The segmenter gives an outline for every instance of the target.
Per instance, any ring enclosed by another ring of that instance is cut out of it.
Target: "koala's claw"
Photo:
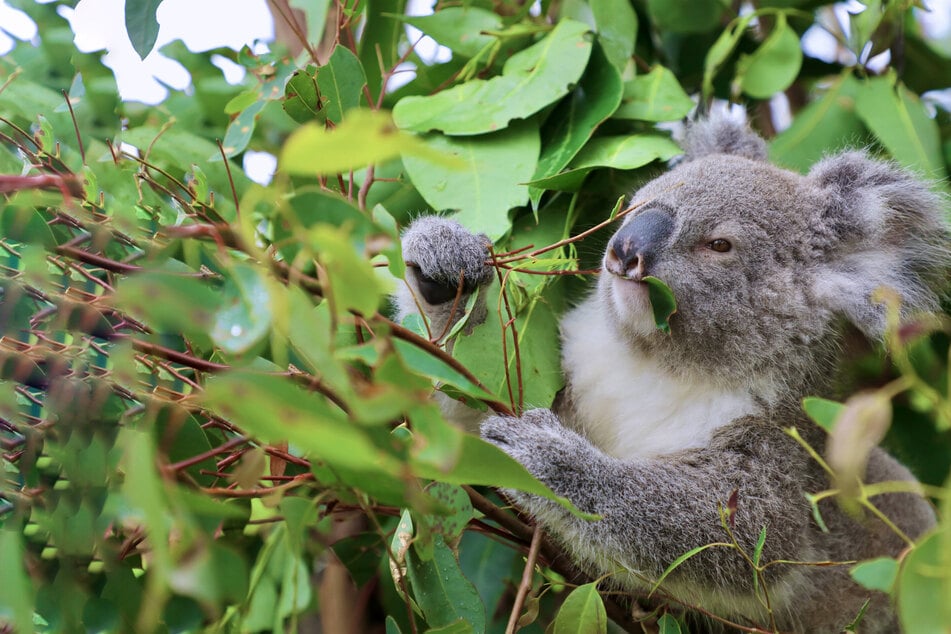
[[[462,276],[463,292],[468,293],[492,280],[493,268],[485,263],[489,257],[490,240],[483,234],[473,234],[453,220],[435,216],[425,216],[417,219],[405,231],[402,238],[404,260],[413,267],[418,289],[428,303],[435,305],[455,299]]]

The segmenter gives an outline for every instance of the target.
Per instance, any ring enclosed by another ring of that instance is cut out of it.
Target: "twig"
[[[496,263],[506,264],[516,261],[534,257],[569,244],[580,241],[592,234],[615,222],[617,220],[646,204],[651,201],[640,201],[632,204],[612,217],[578,234],[536,250],[524,255],[520,255],[500,260],[496,262],[489,260],[486,264],[493,265]]]
[[[187,459],[179,462],[164,466],[163,468],[166,472],[173,473],[197,464],[220,453],[224,453],[242,444],[246,443],[249,439],[243,436],[239,436],[230,440],[219,446]]]
[[[215,139],[223,160],[232,194],[235,207],[236,215],[240,217],[240,210],[239,201],[234,182],[229,159],[225,151],[222,143],[220,139]]]
[[[542,540],[542,530],[540,525],[536,524],[533,531],[531,543],[524,568],[522,577],[512,609],[506,630],[506,634],[514,634],[518,625],[518,621],[528,595],[531,589],[535,565]]]
[[[80,132],[68,92],[65,90],[61,90],[70,114],[74,128],[83,165],[86,165],[86,159],[84,147]]]
[[[453,357],[427,339],[383,316],[377,316],[391,329],[391,333],[396,337],[423,349],[439,359],[467,378],[471,382],[484,391],[491,393],[470,371]],[[516,416],[511,408],[499,401],[492,399],[480,399],[497,413],[509,416]]]

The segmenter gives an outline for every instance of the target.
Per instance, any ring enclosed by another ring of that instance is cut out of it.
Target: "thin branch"
[[[239,201],[234,182],[229,159],[225,151],[222,143],[220,139],[215,139],[224,163],[235,206],[236,215],[240,217],[240,208]]]
[[[75,115],[68,92],[65,90],[61,90],[62,94],[64,98],[72,120],[83,165],[86,165],[86,159],[84,147],[80,132]]]
[[[442,361],[464,376],[471,382],[484,391],[491,393],[469,370],[441,348],[425,338],[387,318],[380,315],[377,317],[387,324],[394,336],[421,348]],[[516,416],[511,408],[499,401],[492,399],[480,399],[497,413],[508,416]]]
[[[516,597],[512,609],[506,630],[506,634],[514,634],[518,625],[518,621],[527,598],[532,586],[535,565],[542,540],[542,530],[540,525],[536,524],[533,531],[531,543],[524,568],[523,573]]]
[[[248,442],[248,438],[244,436],[240,436],[230,440],[219,446],[182,461],[164,466],[163,469],[169,473],[173,473],[188,468],[216,455],[227,452],[236,447]]]

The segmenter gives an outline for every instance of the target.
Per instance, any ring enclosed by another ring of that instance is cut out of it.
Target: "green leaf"
[[[648,0],[647,7],[657,29],[661,31],[669,31],[679,33],[693,33],[709,31],[718,25],[720,17],[725,9],[725,5],[719,0]]]
[[[713,94],[713,78],[733,52],[738,44],[751,20],[755,17],[755,11],[744,16],[734,19],[720,35],[714,43],[707,51],[704,63],[704,73],[702,83],[703,95],[710,98]]]
[[[156,42],[159,30],[159,25],[156,18],[156,11],[163,0],[125,0],[125,22],[126,30],[133,47],[140,58],[144,60],[152,50]]]
[[[865,128],[855,112],[855,101],[862,84],[847,70],[829,86],[825,94],[818,100],[810,103],[796,115],[791,126],[779,134],[770,144],[769,151],[771,160],[781,165],[806,172],[816,161],[837,150],[854,144],[866,134]]]
[[[887,75],[868,79],[861,84],[856,100],[856,113],[897,161],[906,167],[915,170],[929,178],[942,178],[946,175],[940,143],[940,132],[937,122],[929,116],[919,98],[898,81],[894,71],[890,71]]]
[[[516,489],[541,496],[557,502],[578,516],[593,519],[599,517],[578,511],[566,498],[557,495],[527,472],[522,465],[494,445],[469,434],[462,434],[462,442],[457,462],[448,469],[442,469],[427,463],[413,462],[413,472],[419,477],[455,484],[482,485]]]
[[[818,425],[828,432],[832,431],[836,421],[846,407],[843,404],[823,398],[815,397],[808,397],[803,399],[802,406],[807,415]]]
[[[470,135],[496,131],[507,127],[513,119],[524,119],[564,96],[583,73],[592,49],[591,37],[587,25],[568,19],[559,22],[551,32],[536,44],[512,56],[505,64],[502,75],[488,80],[475,79],[426,97],[411,96],[400,99],[393,111],[394,120],[400,128],[421,132],[439,130],[452,135]]]
[[[681,634],[682,631],[680,625],[672,615],[668,614],[664,614],[657,622],[658,630],[658,634]]]
[[[412,136],[401,132],[395,128],[389,115],[381,111],[355,109],[350,111],[343,122],[332,130],[325,129],[322,125],[314,123],[303,126],[293,133],[284,144],[279,163],[282,170],[290,174],[315,175],[333,175],[395,158],[399,155],[426,158],[428,166],[445,166],[454,167],[458,164],[453,162]]]
[[[566,171],[552,177],[531,181],[530,185],[547,189],[574,191],[580,188],[586,176],[594,169],[605,167],[624,170],[629,170],[641,167],[655,160],[667,160],[682,153],[681,148],[667,137],[647,134],[625,135],[627,136],[599,137],[590,140],[570,164]]]
[[[865,9],[856,13],[848,12],[849,20],[848,39],[849,47],[858,59],[863,59],[862,55],[867,43],[871,41],[872,37],[885,15],[882,4],[882,0],[864,0]]]
[[[754,550],[753,561],[755,566],[759,566],[760,564],[762,553],[767,536],[767,526],[764,525],[760,533]]]
[[[488,614],[494,614],[507,589],[505,584],[499,583],[500,579],[512,578],[513,568],[521,558],[516,551],[497,541],[475,531],[467,531],[462,537],[459,548],[460,567],[467,578],[472,582],[479,592]]]
[[[494,134],[471,137],[450,137],[438,134],[428,135],[422,139],[432,154],[451,156],[466,169],[454,169],[437,165],[412,155],[404,154],[403,161],[410,178],[428,204],[437,210],[459,210],[455,218],[473,232],[484,232],[494,241],[509,229],[508,213],[511,208],[524,205],[528,199],[528,187],[522,183],[531,179],[536,167],[540,143],[537,125],[533,120],[514,124],[507,129]]]
[[[407,567],[408,577],[413,589],[413,594],[429,625],[435,628],[445,627],[453,624],[460,619],[469,623],[474,631],[483,632],[486,624],[485,610],[480,597],[474,586],[463,575],[452,551],[445,543],[441,535],[435,535],[433,540],[434,544],[434,557],[428,561],[421,560],[413,548],[407,554]]]
[[[851,568],[850,574],[855,581],[866,588],[887,593],[891,592],[899,572],[899,562],[889,557],[882,557],[862,562]]]
[[[930,534],[920,541],[905,558],[902,564],[897,583],[898,600],[897,605],[902,631],[908,634],[929,634],[949,631],[951,627],[951,579],[949,575],[946,528]]]
[[[18,523],[10,520],[9,525],[0,528],[0,584],[4,589],[4,598],[0,607],[0,622],[8,621],[16,626],[16,631],[29,632],[34,631],[32,619],[34,601],[33,596],[33,585],[25,569],[22,538],[18,531],[11,529]]]
[[[265,100],[257,99],[251,105],[243,110],[232,120],[227,129],[222,144],[226,156],[233,157],[245,149],[252,138],[258,116],[267,104]]]
[[[359,0],[353,4],[357,7],[352,13],[364,12],[365,18],[362,36],[359,42],[359,54],[366,76],[371,99],[376,101],[383,89],[383,70],[393,68],[399,60],[402,52],[399,48],[405,37],[405,29],[398,17],[406,12],[407,0]]]
[[[753,54],[741,56],[737,63],[737,80],[745,93],[755,98],[766,99],[790,86],[797,76],[802,65],[803,56],[798,34],[788,26],[784,13],[779,13],[773,30],[770,34]]]
[[[435,381],[450,384],[469,396],[478,399],[496,397],[473,383],[469,379],[443,361],[417,346],[399,339],[393,341],[393,345],[408,368]]]
[[[360,60],[346,47],[338,44],[326,64],[317,69],[316,82],[322,104],[319,118],[325,118],[336,124],[342,122],[346,112],[359,106],[367,80]]]
[[[123,279],[119,285],[113,300],[116,306],[131,313],[159,333],[181,333],[187,336],[201,338],[206,341],[216,319],[215,315],[221,302],[220,296],[196,278],[159,271],[149,271]]]
[[[696,547],[684,553],[676,558],[665,570],[653,585],[650,591],[651,594],[656,591],[670,574],[686,561],[696,555],[710,548],[717,547],[733,547],[729,544],[719,543],[711,543]]]
[[[466,6],[458,7],[448,6],[428,16],[401,16],[402,20],[418,29],[452,51],[471,59],[500,40],[486,33],[501,31],[505,27],[502,18],[494,12],[475,6]]]
[[[676,299],[668,286],[661,280],[652,276],[647,276],[643,280],[648,286],[648,294],[656,327],[664,333],[670,334],[669,318],[676,313],[677,309]]]
[[[614,114],[612,118],[648,121],[674,121],[685,117],[693,108],[695,104],[682,88],[676,76],[665,67],[657,65],[647,75],[640,75],[625,83],[621,105]]]
[[[382,279],[375,274],[372,266],[366,259],[356,252],[348,239],[350,234],[345,230],[328,225],[319,224],[310,231],[310,239],[318,251],[318,257],[329,279],[329,288],[325,289],[331,300],[334,310],[340,318],[350,311],[369,316],[376,312],[377,307],[387,290]]]
[[[425,489],[430,496],[444,507],[445,513],[427,516],[431,530],[435,533],[441,534],[447,543],[456,544],[469,522],[474,516],[473,508],[468,495],[461,486],[436,481]]]
[[[216,345],[229,354],[241,354],[247,351],[269,334],[272,324],[272,309],[273,299],[270,292],[268,281],[263,275],[260,268],[237,262],[228,271],[220,307],[216,312],[211,332],[211,336]]]
[[[201,399],[205,406],[210,407],[262,441],[270,443],[289,441],[307,454],[328,464],[363,472],[385,475],[392,477],[401,471],[400,465],[393,457],[376,447],[362,429],[349,422],[344,414],[317,395],[303,391],[286,378],[243,371],[232,371],[211,377]]]
[[[607,617],[605,608],[595,583],[588,583],[580,586],[571,591],[560,608],[553,624],[552,634],[605,634],[607,630]]]
[[[170,585],[177,593],[213,604],[221,602],[234,602],[242,600],[246,596],[249,573],[245,559],[234,550],[218,542],[212,542],[182,560],[170,576]]]
[[[638,22],[636,13],[631,3],[627,0],[590,0],[590,7],[593,14],[599,38],[599,42],[604,50],[606,57],[619,73],[623,73],[633,55],[636,36],[638,31]]]
[[[622,86],[619,73],[609,62],[600,46],[596,46],[592,54],[587,68],[578,85],[566,99],[562,100],[547,120],[541,136],[547,140],[542,150],[532,181],[557,175],[572,160],[594,133],[598,126],[614,113],[621,101]],[[532,188],[532,202],[537,204],[543,190]]]
[[[564,385],[560,365],[559,347],[552,343],[559,341],[557,318],[551,303],[558,298],[553,294],[531,299],[517,311],[515,327],[519,334],[520,352],[520,364],[516,363],[511,329],[506,329],[507,346],[503,347],[502,320],[499,315],[491,312],[487,320],[471,334],[457,339],[453,352],[455,357],[479,378],[487,388],[498,394],[508,394],[509,387],[506,381],[510,377],[512,392],[518,400],[517,388],[520,382],[524,391],[521,400],[536,407],[551,405],[556,393]],[[500,306],[499,284],[493,283],[486,291],[488,306]],[[517,370],[521,367],[522,381],[517,380]]]
[[[316,80],[317,69],[315,65],[310,65],[306,68],[295,71],[286,84],[282,106],[286,113],[299,123],[305,123],[315,119],[320,120],[322,106]]]

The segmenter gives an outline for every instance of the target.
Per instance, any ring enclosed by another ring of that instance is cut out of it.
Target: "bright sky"
[[[201,51],[224,46],[237,50],[243,46],[264,47],[273,37],[273,19],[264,0],[163,0],[156,13],[160,28],[155,50],[144,60],[139,59],[125,33],[124,20],[124,0],[81,0],[74,10],[62,6],[59,13],[69,20],[76,35],[74,44],[83,52],[106,50],[103,62],[114,70],[123,100],[158,103],[168,95],[164,84],[176,89],[185,89],[189,82],[188,73],[182,66],[157,52],[162,45],[181,38],[190,50]],[[28,17],[0,0],[0,55],[14,45],[13,39],[32,40],[36,35],[36,27]],[[951,29],[951,0],[925,0],[931,10],[923,16],[926,28],[932,35],[947,34]],[[813,27],[804,38],[803,45],[809,54],[826,59],[833,57],[834,40],[819,28]],[[840,20],[847,22],[846,12],[858,12],[865,8],[858,0],[850,0],[837,4],[836,11]],[[431,13],[432,0],[411,0],[410,14]],[[240,81],[241,71],[222,58],[217,61],[231,81]],[[424,57],[443,61],[449,57],[448,50],[431,45]],[[409,26],[409,37],[414,42],[421,34]]]
[[[124,100],[157,104],[167,96],[168,87],[184,91],[190,83],[189,74],[179,63],[160,54],[158,48],[176,39],[182,39],[189,49],[196,52],[226,46],[237,50],[246,45],[260,51],[273,37],[273,20],[265,0],[163,0],[156,13],[160,28],[155,50],[144,60],[140,60],[126,34],[124,23],[124,0],[80,0],[75,9],[60,7],[59,11],[70,23],[75,33],[75,44],[82,52],[107,51],[102,61],[115,72],[121,95]],[[4,0],[0,0],[0,55],[12,48],[15,39],[32,41],[37,35],[36,26],[25,14],[8,6]],[[924,0],[932,11],[919,15],[931,36],[947,35],[951,29],[951,0]],[[803,37],[803,47],[810,55],[832,61],[836,48],[834,39],[820,28],[814,26]],[[450,52],[427,38],[417,50],[424,59],[446,61]],[[224,58],[214,60],[223,70],[228,81],[239,82],[244,70]],[[849,0],[836,5],[837,16],[847,24],[847,11],[858,12],[865,8],[858,0]],[[433,0],[410,0],[409,13],[424,14],[432,11]],[[270,164],[272,157],[249,154],[245,161],[264,161]],[[407,26],[410,40],[415,41],[422,34]],[[403,73],[396,76],[402,81],[409,81],[413,74]],[[874,60],[884,66],[888,58]]]

